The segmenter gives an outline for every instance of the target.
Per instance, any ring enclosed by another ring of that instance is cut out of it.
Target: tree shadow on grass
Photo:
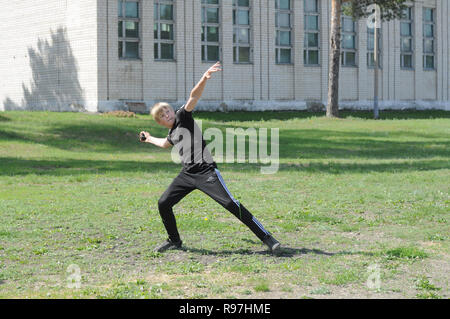
[[[439,134],[403,131],[377,131],[373,132],[361,131],[342,131],[322,129],[296,129],[284,130],[280,129],[279,136],[279,158],[306,159],[357,159],[361,158],[380,159],[424,159],[438,156],[450,157],[450,142],[446,137],[446,133]],[[75,149],[102,152],[133,152],[137,153],[148,152],[150,146],[152,152],[168,152],[151,145],[143,145],[137,139],[138,128],[119,127],[109,124],[94,124],[90,125],[70,125],[54,127],[49,130],[49,136],[44,138],[39,136],[33,137],[31,141],[67,150]],[[222,140],[223,144],[222,155],[226,155],[226,132],[227,125],[216,125],[222,132]],[[154,136],[166,136],[167,129],[152,128]],[[247,137],[245,158],[248,158],[249,141]],[[215,136],[206,141],[207,146],[214,139],[221,138]],[[238,143],[234,142],[234,154],[237,154]],[[271,146],[269,142],[267,152],[272,152]],[[272,141],[269,135],[266,140]],[[245,130],[250,127],[241,127]]]
[[[148,153],[149,149],[153,152],[167,152],[150,144],[140,143],[138,133],[145,128],[139,127],[140,122],[130,126],[93,122],[95,123],[85,123],[64,125],[59,123],[52,126],[42,133],[36,134],[34,132],[6,130],[7,129],[0,130],[0,141],[17,141],[35,144],[40,144],[63,150],[72,151],[86,151],[104,153],[130,152],[137,153]],[[163,136],[167,133],[167,129],[152,128],[151,132],[157,136]]]
[[[439,134],[399,131],[383,131],[377,132],[355,131],[348,132],[332,130],[304,129],[296,129],[294,130],[280,130],[279,141],[279,159],[286,159],[300,160],[309,159],[386,159],[424,159],[434,157],[450,157],[450,143],[445,133]],[[128,152],[139,153],[156,153],[169,152],[154,146],[139,142],[138,138],[139,126],[131,127],[124,127],[111,124],[86,123],[82,124],[58,125],[48,129],[42,134],[37,134],[0,129],[0,141],[18,141],[45,145],[63,150],[76,151],[86,151],[104,153],[124,153]],[[168,130],[152,128],[157,136],[165,136]],[[247,137],[245,158],[248,158],[249,141]],[[237,154],[238,144],[234,143],[235,154]],[[270,144],[268,144],[268,153],[272,152]],[[215,140],[220,137],[212,136],[211,139]],[[220,127],[221,131],[225,131],[225,127]],[[222,158],[226,155],[222,149]],[[223,141],[223,149],[226,145],[225,141]],[[212,149],[213,157],[216,151]],[[206,140],[207,146],[210,141]],[[226,134],[222,133],[224,139]],[[220,162],[220,158],[215,159]]]
[[[156,173],[165,172],[174,174],[174,178],[181,170],[181,165],[168,160],[163,162],[117,161],[90,160],[82,159],[48,160],[25,159],[13,157],[0,157],[0,176],[22,176],[32,174],[50,176],[65,176],[72,175],[76,176],[88,174],[104,174],[117,172],[128,173]],[[398,163],[333,163],[285,164],[279,164],[278,172],[328,173],[337,175],[349,173],[388,172],[396,173],[407,171],[424,171],[444,169],[450,169],[450,162],[446,160],[421,160],[417,161]],[[229,171],[245,173],[261,173],[261,167],[268,165],[250,164],[239,164],[218,164],[219,169],[223,171]]]
[[[279,143],[279,157],[281,164],[272,172],[295,171],[338,174],[347,173],[421,171],[444,169],[450,168],[450,143],[445,133],[392,130],[388,131],[344,131],[320,129],[296,129],[280,130]],[[0,175],[44,174],[49,175],[73,175],[120,171],[125,172],[141,171],[146,172],[165,171],[178,172],[182,166],[171,161],[170,151],[139,142],[137,135],[141,126],[147,125],[156,136],[165,136],[167,129],[161,128],[153,122],[120,120],[111,122],[102,119],[78,117],[79,123],[51,123],[38,133],[15,130],[7,128],[0,129],[0,141],[17,141],[23,143],[38,144],[68,151],[117,154],[140,154],[157,153],[166,156],[167,162],[114,161],[63,159],[30,159],[7,157],[0,157]],[[213,155],[219,167],[225,170],[257,173],[271,164],[255,163],[221,163],[223,159],[217,158]],[[221,123],[205,123],[204,128],[216,126],[224,133],[226,128],[236,126],[226,122],[228,117],[239,119],[236,114],[208,113],[210,117],[216,117]],[[248,141],[246,141],[246,158],[248,159]],[[291,112],[287,112],[278,116],[287,117]],[[238,146],[235,142],[235,155]]]
[[[7,117],[0,114],[0,122],[4,122],[11,121],[11,119]]]
[[[296,162],[312,159],[317,160],[350,159],[356,163],[360,159],[405,159],[410,160],[425,159],[435,157],[450,157],[450,142],[445,131],[431,132],[407,129],[403,130],[392,128],[381,130],[374,130],[354,129],[350,131],[332,129],[285,129],[279,124],[279,160],[287,159]],[[54,148],[70,151],[108,153],[162,153],[166,152],[168,161],[170,159],[169,152],[149,144],[144,144],[138,141],[138,132],[142,130],[149,130],[153,135],[162,137],[166,136],[168,130],[143,117],[135,119],[112,119],[99,116],[92,116],[86,117],[77,115],[70,123],[53,120],[39,131],[35,132],[27,132],[5,127],[0,130],[0,141],[17,141],[44,145]],[[196,119],[206,119],[202,129],[217,128],[222,132],[222,154],[226,156],[226,128],[237,128],[247,129],[255,127],[247,124],[243,126],[228,121],[242,121],[246,119],[270,121],[276,119],[285,120],[310,116],[311,112],[242,112],[222,113],[200,112]],[[429,114],[435,113],[450,118],[450,112],[428,111],[422,111]],[[411,113],[418,117],[428,118],[421,112],[414,112],[410,113],[394,112],[407,116]],[[220,136],[213,135],[206,143],[215,142]],[[246,158],[248,159],[249,141],[246,137]],[[237,155],[238,145],[235,141],[234,150]],[[267,148],[269,154],[272,150],[269,142]],[[352,115],[360,112],[347,112]],[[219,164],[221,159],[216,158]]]
[[[167,172],[176,173],[181,170],[181,166],[170,161],[164,162],[149,162],[127,161],[113,161],[91,160],[80,159],[60,160],[32,160],[10,157],[0,157],[0,175],[9,176],[19,176],[31,174],[53,176],[60,176],[92,174],[104,174],[114,172],[147,173]]]
[[[360,158],[381,159],[424,159],[439,156],[450,157],[450,142],[444,133],[438,136],[431,134],[424,134],[413,132],[395,132],[385,131],[372,133],[359,131],[346,132],[331,130],[290,130],[280,133],[279,140],[279,148],[280,158],[323,159],[335,158],[338,159],[356,159]]]
[[[342,163],[330,161],[331,162],[316,162],[300,164],[301,163],[280,163],[278,168],[274,174],[278,172],[294,172],[317,173],[324,173],[338,175],[352,173],[389,172],[394,173],[414,171],[428,171],[446,169],[450,169],[450,162],[447,160],[420,160],[400,162],[376,163]],[[220,164],[219,170],[220,169],[237,172],[249,172],[256,173],[261,172],[261,167],[267,167],[267,164],[262,165],[252,164],[237,164]]]

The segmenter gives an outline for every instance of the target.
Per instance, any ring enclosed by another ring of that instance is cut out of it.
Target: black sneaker
[[[270,234],[266,236],[263,241],[268,247],[271,252],[274,253],[278,252],[280,248],[280,243]]]
[[[166,240],[166,241],[154,249],[155,252],[163,252],[170,249],[177,249],[181,248],[182,245],[182,241],[180,240],[176,242],[174,242],[169,239]]]

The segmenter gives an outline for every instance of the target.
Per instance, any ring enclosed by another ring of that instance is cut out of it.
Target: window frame
[[[232,12],[234,20],[233,23],[233,64],[253,64],[253,47],[252,22],[253,17],[252,14],[252,2],[253,1],[249,0],[249,6],[240,6],[238,0],[233,0],[232,5]],[[244,11],[248,11],[249,22],[248,25],[238,24],[238,14],[239,10]],[[240,61],[239,48],[244,47],[249,49],[249,61]],[[242,29],[247,29],[249,39],[248,43],[241,43],[239,40],[239,31]]]
[[[141,40],[142,34],[141,11],[141,0],[117,0],[117,7],[118,29],[121,22],[122,24],[122,37],[118,36],[118,50],[122,43],[122,51],[118,56],[119,60],[142,60]],[[126,37],[126,22],[138,22],[138,37]],[[137,11],[138,15],[137,17],[126,17],[126,2],[132,2],[137,3],[138,7]],[[128,42],[137,43],[138,47],[137,54],[139,55],[136,57],[126,57],[126,43]],[[121,5],[122,16],[119,15],[119,5]]]
[[[422,18],[423,26],[423,69],[426,71],[435,71],[436,69],[436,22],[435,15],[436,17],[436,12],[435,8],[423,7],[423,20]],[[425,44],[426,40],[430,40],[434,43],[433,44],[432,52],[426,52],[425,49]],[[431,25],[433,29],[433,34],[431,37],[427,37],[425,31],[425,29],[427,25]],[[434,67],[430,68],[426,66],[426,61],[427,57],[433,57],[433,66]],[[431,10],[432,16],[432,20],[427,22],[426,18],[425,14],[426,10]]]
[[[341,65],[344,67],[358,67],[358,26],[357,21],[353,20],[353,18],[348,16],[342,15],[341,20]],[[354,48],[344,48],[344,37],[345,35],[349,35],[353,37],[354,43]],[[353,26],[353,31],[346,31],[344,30],[344,26],[345,20],[349,20],[352,22]],[[347,64],[347,54],[349,53],[354,53],[355,57],[354,64]]]
[[[201,61],[204,63],[216,62],[221,60],[222,53],[221,40],[221,0],[217,0],[217,4],[210,4],[205,0],[201,0],[201,26],[204,33],[204,40],[201,39]],[[218,10],[218,23],[207,22],[207,8],[213,8]],[[212,41],[208,41],[207,36],[207,27],[216,27],[218,34],[218,42]],[[208,46],[218,46],[218,59],[208,59]]]
[[[153,33],[154,31],[155,24],[157,24],[157,38],[154,37],[154,41],[153,54],[154,61],[176,61],[176,43],[175,39],[176,35],[176,22],[175,18],[176,14],[176,1],[170,0],[155,0],[153,4],[154,4],[154,10]],[[160,5],[172,5],[172,20],[161,19],[160,14]],[[161,25],[163,24],[172,25],[173,31],[173,39],[161,39]],[[173,57],[168,59],[164,58],[161,58],[162,44],[167,44],[172,45]],[[154,53],[155,51],[155,46],[157,47],[158,57],[156,57]],[[156,17],[154,16],[156,12]]]
[[[415,43],[414,36],[415,38],[414,19],[414,8],[412,5],[405,10],[409,10],[410,14],[409,19],[407,17],[403,17],[400,21],[400,66],[402,70],[415,70],[414,64],[415,66],[415,59],[414,55],[415,55],[414,49]],[[409,23],[411,32],[409,36],[402,35],[402,23]],[[411,51],[403,51],[403,43],[404,39],[409,39],[411,42]],[[405,66],[405,56],[411,56],[411,66]]]
[[[289,65],[293,64],[293,54],[294,50],[293,41],[294,40],[293,33],[293,21],[294,17],[293,2],[292,0],[288,0],[289,2],[289,9],[281,9],[279,4],[281,0],[275,0],[275,64],[280,65]],[[289,45],[283,45],[276,43],[280,41],[278,34],[281,32],[289,32],[290,38]],[[279,22],[279,14],[289,14],[289,27],[281,27],[277,21]],[[290,52],[289,58],[289,62],[281,62],[281,50],[289,50]]]
[[[375,37],[375,28],[371,28],[367,27],[367,68],[372,69],[376,68],[375,67],[375,63],[371,64],[372,61],[374,61],[375,48],[371,48],[369,47],[369,43],[373,43],[375,41],[369,41],[370,36]],[[383,56],[382,51],[382,38],[383,40],[382,27],[378,28],[378,68],[381,69],[382,67],[382,60]]]
[[[321,65],[321,34],[321,5],[320,1],[315,0],[316,2],[317,11],[306,11],[306,1],[309,0],[304,0],[304,8],[303,12],[304,16],[304,43],[303,58],[303,62],[304,66],[311,67],[320,67]],[[307,28],[308,16],[317,16],[317,30]],[[317,34],[317,47],[313,46],[310,47],[307,43],[308,34]],[[310,52],[317,52],[317,64],[309,63]]]

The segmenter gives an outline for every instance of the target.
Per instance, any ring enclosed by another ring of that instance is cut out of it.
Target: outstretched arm
[[[140,137],[143,133],[144,134],[146,138],[144,141],[142,139],[141,142],[142,142],[150,143],[162,148],[167,148],[173,145],[168,142],[167,138],[157,138],[152,136],[147,132],[143,131],[139,133]]]
[[[220,62],[216,62],[215,64],[206,71],[200,80],[192,90],[188,101],[185,106],[185,110],[189,112],[191,112],[194,108],[201,97],[204,89],[206,85],[207,80],[211,78],[212,73],[222,70]]]

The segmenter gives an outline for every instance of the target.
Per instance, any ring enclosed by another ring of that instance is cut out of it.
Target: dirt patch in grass
[[[112,111],[110,112],[102,113],[103,116],[123,117],[128,118],[135,118],[136,116],[137,115],[133,112],[127,111]]]

